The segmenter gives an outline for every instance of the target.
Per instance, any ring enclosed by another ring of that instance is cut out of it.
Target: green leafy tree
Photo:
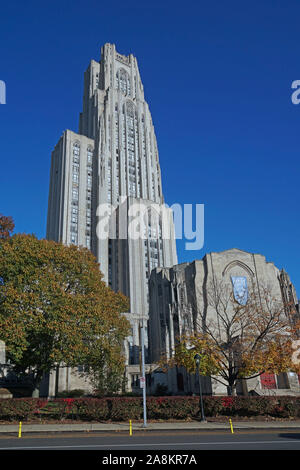
[[[0,243],[0,271],[3,282],[0,292],[0,339],[6,342],[7,356],[17,372],[31,376],[33,387],[37,388],[44,374],[48,373],[62,363],[70,367],[82,364],[95,368],[95,358],[102,358],[101,367],[104,372],[110,364],[119,363],[119,371],[124,361],[122,354],[122,343],[129,331],[129,323],[121,312],[128,311],[128,299],[120,293],[113,292],[104,282],[96,259],[88,249],[78,247],[74,245],[68,246],[51,241],[39,240],[33,235],[16,234]]]
[[[98,396],[105,396],[114,394],[120,392],[124,387],[124,361],[122,356],[120,347],[114,347],[114,354],[111,354],[110,347],[108,345],[107,349],[103,348],[101,350],[96,348],[94,349],[94,353],[89,363],[89,378],[94,388],[95,392]],[[109,361],[107,360],[109,356]]]

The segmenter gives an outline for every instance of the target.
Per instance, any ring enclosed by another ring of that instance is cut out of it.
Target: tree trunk
[[[236,384],[229,384],[227,388],[228,390],[228,396],[236,396]]]
[[[59,371],[60,367],[59,362],[56,367],[55,376],[55,397],[57,397],[59,389]]]
[[[43,373],[40,372],[35,375],[33,375],[32,380],[32,387],[33,385],[32,393],[32,397],[35,398],[39,398],[40,395],[38,394],[40,393],[39,388],[43,377]]]

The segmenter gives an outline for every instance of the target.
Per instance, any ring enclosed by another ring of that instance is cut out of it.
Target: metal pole
[[[142,361],[142,370],[143,398],[143,414],[144,422],[143,427],[147,427],[147,420],[146,401],[146,389],[145,370],[145,363],[144,344],[144,326],[142,321],[141,333],[141,337]]]
[[[197,364],[198,377],[199,385],[200,405],[201,403],[201,421],[206,421],[205,419],[204,410],[202,394],[202,389],[200,375],[199,368],[199,364]]]

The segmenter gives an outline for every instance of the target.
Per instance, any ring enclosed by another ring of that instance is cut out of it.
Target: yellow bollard
[[[130,419],[129,424],[129,430],[130,432],[129,433],[131,437],[132,435],[132,422]]]
[[[19,422],[19,427],[18,438],[19,438],[23,437],[21,436],[22,430],[22,422]]]
[[[229,419],[231,431],[232,435],[234,433],[233,428],[232,421],[233,420]]]

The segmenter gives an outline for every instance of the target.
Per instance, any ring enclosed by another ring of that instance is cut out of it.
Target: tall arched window
[[[128,191],[129,195],[136,197],[136,182],[137,184],[136,175],[136,169],[135,146],[135,137],[134,122],[135,108],[134,104],[129,100],[126,104],[126,120],[127,142],[127,157],[128,179]]]
[[[130,78],[127,72],[123,69],[119,69],[116,74],[116,89],[119,90],[126,96],[131,94],[131,87]]]

